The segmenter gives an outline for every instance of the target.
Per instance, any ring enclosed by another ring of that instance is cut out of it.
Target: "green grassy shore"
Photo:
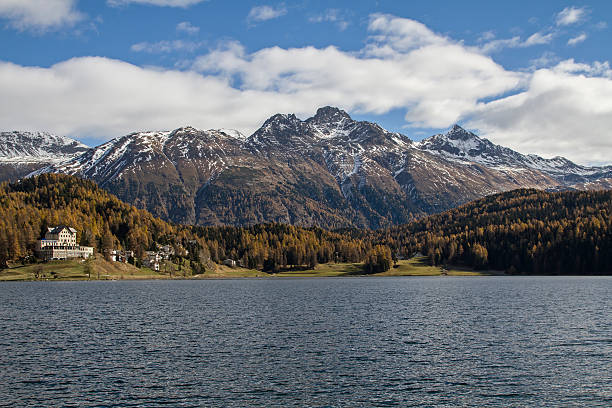
[[[480,272],[467,269],[447,269],[427,265],[425,257],[419,257],[406,260],[400,260],[396,266],[385,272],[371,275],[364,275],[361,264],[345,263],[339,263],[319,264],[312,269],[300,270],[284,270],[274,274],[270,274],[256,270],[238,267],[233,268],[223,265],[217,265],[216,270],[193,276],[188,264],[180,266],[170,263],[162,264],[159,273],[148,268],[138,268],[132,265],[107,261],[98,256],[89,261],[78,260],[53,261],[30,265],[15,265],[0,271],[0,281],[62,280],[131,280],[154,279],[179,279],[236,278],[319,277],[364,276],[469,276],[495,275],[500,273],[490,271]]]

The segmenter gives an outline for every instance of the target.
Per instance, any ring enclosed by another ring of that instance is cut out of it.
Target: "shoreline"
[[[578,275],[574,274],[566,275],[542,274],[533,275],[507,274],[503,271],[489,270],[476,271],[468,268],[448,265],[444,267],[428,265],[426,257],[417,257],[406,260],[401,260],[388,271],[372,274],[363,273],[362,263],[338,263],[318,264],[312,269],[286,269],[273,274],[253,269],[216,265],[214,272],[209,270],[202,274],[193,275],[190,268],[180,268],[175,264],[165,265],[163,272],[156,272],[148,268],[138,268],[129,264],[107,261],[99,256],[89,261],[75,259],[26,265],[16,265],[0,271],[0,282],[53,282],[86,281],[143,281],[178,280],[282,279],[345,278],[394,277],[448,277],[527,276],[553,277],[558,276],[569,277],[608,276],[603,274]]]
[[[247,278],[262,279],[299,278],[344,277],[383,277],[408,276],[504,276],[503,272],[490,270],[476,271],[459,267],[449,267],[445,268],[427,265],[425,257],[418,257],[406,260],[401,260],[388,271],[372,274],[363,273],[361,263],[338,263],[318,264],[314,268],[305,270],[291,269],[282,270],[276,273],[269,273],[258,270],[238,267],[230,267],[223,265],[216,265],[215,271],[207,271],[203,274],[191,275],[191,269],[176,269],[177,265],[171,264],[162,272],[157,272],[147,268],[138,268],[133,265],[107,261],[100,257],[96,257],[90,261],[76,260],[53,261],[49,262],[29,265],[17,265],[0,271],[0,282],[11,281],[104,281],[127,280],[196,280],[219,279],[242,279]]]
[[[468,278],[491,277],[507,277],[526,278],[530,277],[551,278],[582,278],[611,277],[611,275],[596,274],[584,275],[578,275],[574,274],[566,275],[545,275],[543,274],[531,275],[487,274],[457,275],[394,275],[367,274],[363,275],[325,276],[312,275],[310,276],[277,276],[271,275],[267,276],[247,277],[225,276],[191,277],[174,277],[170,278],[158,277],[129,278],[117,279],[85,279],[71,278],[49,279],[0,279],[0,285],[6,283],[39,282],[43,283],[58,282],[127,282],[180,281],[234,280],[294,280],[317,279],[365,278]]]

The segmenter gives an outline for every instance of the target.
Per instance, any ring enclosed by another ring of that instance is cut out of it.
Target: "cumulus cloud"
[[[197,34],[200,30],[200,27],[192,25],[190,22],[185,21],[177,24],[176,29],[177,32],[181,32],[185,33],[189,35],[193,35]]]
[[[290,96],[298,112],[312,111],[319,105],[331,104],[362,112],[383,113],[396,108],[409,108],[406,119],[413,124],[421,126],[440,127],[449,125],[474,108],[479,99],[498,95],[516,87],[520,80],[520,75],[508,72],[489,58],[440,36],[416,21],[385,16],[376,16],[370,21],[371,41],[358,55],[344,52],[333,46],[321,49],[310,47],[287,49],[272,47],[248,55],[240,44],[232,43],[197,59],[193,67],[199,71],[224,77],[230,82],[240,83],[240,89],[274,93]]]
[[[144,52],[154,54],[177,52],[194,52],[203,46],[204,42],[197,42],[181,40],[171,40],[173,41],[164,40],[157,42],[144,42],[133,44],[130,49],[135,52]]]
[[[561,155],[582,163],[609,163],[612,151],[612,138],[610,134],[612,127],[612,74],[609,63],[579,64],[567,59],[554,67],[537,70],[531,77],[526,89],[518,94],[481,104],[468,123],[469,127],[477,128],[494,142],[509,146],[524,152],[532,152],[550,156]]]
[[[567,43],[568,45],[573,46],[583,42],[587,39],[587,35],[588,34],[582,33],[581,34],[575,37],[569,39]]]
[[[256,6],[251,9],[247,17],[247,22],[253,23],[260,22],[277,18],[287,14],[287,9],[282,5],[275,8],[275,7],[267,5],[261,6]]]
[[[362,50],[347,52],[336,47],[266,48],[250,53],[239,42],[230,42],[197,58],[187,71],[138,66],[113,59],[88,57],[74,58],[49,67],[28,67],[0,61],[0,121],[6,129],[47,130],[72,136],[105,139],[137,130],[170,129],[189,124],[201,128],[235,128],[249,134],[271,115],[280,112],[309,116],[322,105],[334,105],[354,113],[383,114],[393,110],[402,110],[409,127],[443,128],[460,121],[470,127],[480,129],[483,136],[526,153],[565,156],[580,162],[609,161],[612,156],[612,71],[608,62],[586,64],[568,60],[527,72],[508,71],[477,49],[435,32],[419,22],[387,15],[373,15],[368,26],[370,34]]]
[[[589,13],[585,7],[576,7],[573,6],[565,8],[560,12],[556,15],[556,24],[559,26],[566,26],[580,23],[584,21]]]
[[[208,0],[107,0],[107,4],[111,6],[122,6],[132,4],[140,4],[157,6],[174,7],[188,7]]]
[[[8,129],[46,129],[61,134],[87,137],[103,140],[138,129],[172,129],[182,125],[192,124],[202,128],[215,127],[228,127],[249,128],[262,119],[262,111],[251,107],[270,104],[271,109],[280,109],[279,104],[274,103],[272,95],[243,93],[230,87],[223,79],[203,76],[196,73],[144,68],[121,61],[98,57],[73,58],[47,68],[25,67],[9,63],[0,63],[0,86],[3,96],[0,100],[0,120]]]
[[[370,31],[379,34],[371,37],[371,40],[381,43],[386,43],[391,47],[399,51],[407,51],[422,46],[445,45],[450,43],[449,39],[439,34],[435,33],[425,25],[417,21],[409,19],[395,17],[391,15],[381,14],[373,14],[370,18],[368,27]]]
[[[0,122],[9,129],[43,129],[70,135],[90,135],[106,138],[137,129],[172,128],[187,124],[205,128],[234,127],[246,133],[253,132],[269,115],[279,112],[294,112],[303,116],[312,114],[318,107],[329,104],[364,113],[384,113],[396,108],[407,110],[406,118],[411,124],[432,127],[448,126],[475,108],[479,100],[501,94],[516,87],[522,75],[506,71],[487,56],[470,50],[435,33],[416,21],[377,15],[370,23],[372,38],[360,53],[345,52],[335,47],[322,48],[308,47],[289,49],[270,47],[249,54],[239,43],[230,43],[197,59],[191,72],[140,67],[120,61],[104,58],[75,58],[47,68],[26,67],[3,62],[0,69],[0,90],[3,95],[0,107]],[[144,52],[147,44],[137,47]]]
[[[77,10],[75,6],[76,0],[2,0],[0,3],[0,18],[8,20],[9,25],[20,30],[31,29],[37,31],[43,31],[73,25],[84,18],[84,15]]]

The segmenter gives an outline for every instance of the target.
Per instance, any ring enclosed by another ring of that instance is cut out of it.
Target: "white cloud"
[[[384,14],[375,14],[370,17],[369,31],[381,34],[371,37],[373,41],[386,42],[398,51],[407,51],[418,47],[449,44],[450,40],[443,36],[432,31],[426,26],[418,21],[396,17]]]
[[[581,33],[581,34],[575,37],[569,39],[567,43],[568,45],[573,46],[583,42],[587,39],[587,35],[585,33]]]
[[[37,31],[41,31],[73,25],[84,18],[83,14],[76,10],[75,6],[76,0],[2,0],[0,3],[0,18],[9,20],[9,25],[20,30],[31,29]]]
[[[540,57],[530,60],[530,69],[534,71],[537,69],[542,68],[549,67],[553,65],[559,63],[560,59],[556,54],[550,51],[545,51]]]
[[[578,64],[571,60],[566,60],[551,68],[538,70],[532,76],[526,89],[520,93],[481,105],[468,123],[469,127],[477,128],[493,141],[522,151],[542,154],[549,157],[561,155],[582,163],[609,163],[612,151],[612,72],[608,63]]]
[[[612,79],[612,71],[609,62],[601,62],[597,61],[591,64],[581,63],[576,63],[572,58],[558,63],[554,68],[555,72],[583,74],[592,77],[606,77]]]
[[[227,78],[230,83],[239,83],[242,91],[272,92],[289,98],[297,113],[312,112],[317,106],[329,104],[363,112],[383,113],[396,108],[409,110],[405,118],[413,124],[431,127],[443,127],[451,124],[464,114],[475,108],[478,100],[503,93],[516,87],[520,81],[521,75],[507,72],[488,57],[468,50],[460,45],[434,33],[417,21],[376,15],[369,24],[374,37],[360,55],[344,52],[332,46],[322,49],[311,47],[288,49],[272,47],[248,55],[240,44],[232,43],[225,48],[217,50],[196,60],[194,68],[202,72]]]
[[[556,24],[559,26],[564,26],[576,24],[583,22],[586,18],[588,14],[587,8],[583,7],[581,8],[572,6],[565,8],[560,12],[556,15]]]
[[[222,78],[208,77],[194,73],[138,67],[122,61],[96,57],[70,59],[47,68],[24,67],[9,63],[0,63],[0,86],[3,96],[0,100],[0,120],[7,129],[46,129],[57,133],[104,140],[138,129],[170,129],[189,124],[203,128],[216,127],[226,127],[251,128],[270,112],[256,107],[269,105],[271,110],[282,109],[273,94],[257,93],[244,93],[230,87]]]
[[[202,47],[205,43],[180,40],[166,41],[168,40],[161,41],[152,43],[148,42],[144,42],[133,44],[130,49],[135,52],[143,52],[155,54],[158,53],[168,53],[180,51],[185,52],[193,52]]]
[[[520,47],[523,43],[519,35],[515,37],[504,39],[491,40],[482,45],[480,48],[483,53],[487,53],[496,52],[501,50],[505,48],[516,48]]]
[[[541,32],[536,32],[523,41],[520,36],[504,39],[491,40],[480,46],[480,50],[484,53],[496,52],[506,48],[525,48],[533,46],[547,44],[551,42],[554,36],[553,32],[545,34]],[[492,37],[489,34],[487,38]],[[483,36],[481,39],[485,39]]]
[[[370,36],[362,50],[347,52],[334,47],[266,48],[250,53],[239,43],[231,42],[196,59],[190,71],[170,70],[157,67],[139,67],[122,61],[94,57],[74,58],[49,67],[28,67],[0,61],[0,121],[5,129],[46,130],[79,137],[106,139],[136,130],[171,129],[188,124],[201,128],[236,128],[246,133],[254,132],[268,116],[278,112],[293,113],[305,118],[322,105],[334,105],[355,113],[383,114],[395,109],[403,111],[410,127],[443,128],[460,121],[470,127],[480,129],[483,136],[526,153],[536,153],[548,156],[559,154],[580,162],[610,161],[612,154],[612,71],[608,62],[586,64],[567,59],[550,68],[535,69],[529,72],[514,72],[505,69],[480,50],[434,32],[417,21],[376,14],[369,23]]]
[[[552,33],[545,34],[538,32],[532,35],[526,39],[524,43],[524,47],[530,47],[528,46],[547,44],[551,42],[553,37]]]
[[[344,31],[350,24],[342,15],[339,9],[328,9],[322,14],[310,17],[308,20],[313,23],[331,22],[336,24],[336,25],[340,31]]]
[[[181,32],[185,33],[189,35],[193,35],[197,34],[200,30],[200,27],[192,25],[190,22],[185,21],[177,24],[176,29],[177,32]]]
[[[209,0],[107,0],[107,4],[111,6],[122,6],[132,4],[138,4],[158,6],[171,7],[180,7],[184,8]]]
[[[487,32],[483,32],[479,38],[479,41],[489,41],[493,40],[496,36],[494,32],[492,31],[485,31]]]
[[[247,17],[247,21],[251,23],[264,21],[274,19],[282,16],[287,14],[287,9],[282,5],[275,8],[275,7],[267,5],[261,6],[256,6],[251,9]]]
[[[350,24],[348,21],[341,20],[343,21],[337,21],[337,26],[340,31],[343,31],[347,29]]]
[[[479,100],[501,94],[516,87],[522,75],[506,71],[490,58],[434,33],[418,22],[386,16],[378,16],[371,21],[370,29],[374,35],[367,47],[357,54],[330,47],[320,49],[312,47],[285,49],[274,47],[248,54],[240,44],[231,43],[198,59],[195,65],[201,73],[139,67],[125,62],[103,58],[75,58],[47,68],[27,67],[6,63],[0,64],[0,121],[6,129],[44,129],[67,135],[109,137],[139,129],[173,128],[187,124],[203,128],[235,127],[246,133],[253,132],[269,115],[279,112],[294,112],[300,115],[310,115],[319,107],[328,104],[359,112],[384,113],[392,109],[406,109],[409,123],[431,127],[445,127],[474,110]]]

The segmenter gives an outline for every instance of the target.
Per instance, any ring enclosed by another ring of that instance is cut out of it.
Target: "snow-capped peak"
[[[222,128],[220,129],[216,129],[216,131],[231,137],[242,141],[246,140],[247,136],[238,131],[239,130]]]
[[[344,120],[352,121],[352,119],[347,112],[336,107],[326,106],[318,109],[315,115],[311,118],[314,122],[319,123],[323,122],[325,123],[334,122],[338,122]]]
[[[67,137],[55,135],[45,132],[11,131],[13,132],[0,132],[0,162],[21,163],[55,163],[73,157],[86,151],[88,147],[80,142]]]
[[[539,171],[553,177],[570,174],[580,176],[590,176],[602,171],[602,169],[579,166],[567,159],[557,156],[549,160],[533,154],[524,155],[509,148],[497,145],[485,138],[481,138],[473,133],[466,130],[455,124],[447,133],[435,135],[423,140],[417,144],[417,148],[442,157],[450,161],[481,164],[499,170],[505,170],[530,169]]]
[[[357,123],[344,111],[334,107],[326,106],[317,110],[316,114],[305,122],[312,130],[314,135],[319,138],[332,138],[348,136],[356,127]]]
[[[454,140],[467,140],[474,139],[481,140],[478,136],[473,133],[466,130],[457,124],[455,124],[444,136],[449,139]]]

